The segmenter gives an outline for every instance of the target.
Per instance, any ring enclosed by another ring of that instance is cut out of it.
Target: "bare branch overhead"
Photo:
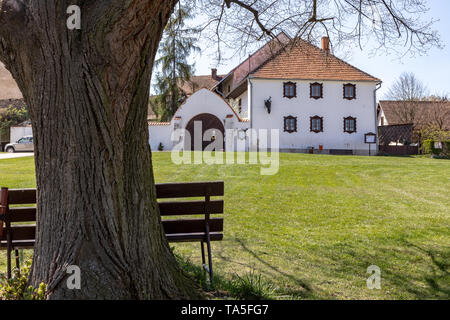
[[[200,21],[207,21],[203,25],[203,36],[210,41],[222,43],[219,47],[221,52],[224,48],[232,49],[236,53],[244,54],[254,49],[251,44],[261,40],[266,41],[283,31],[293,37],[298,37],[316,44],[323,35],[329,35],[334,49],[342,47],[348,47],[356,44],[362,49],[392,53],[402,56],[407,53],[416,54],[422,54],[434,46],[441,47],[439,35],[433,28],[433,24],[437,19],[425,18],[428,8],[425,0],[303,0],[186,0],[196,4]]]

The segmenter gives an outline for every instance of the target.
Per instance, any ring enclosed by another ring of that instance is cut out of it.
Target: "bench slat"
[[[9,232],[11,233],[11,238],[13,241],[16,240],[34,240],[35,238],[36,225],[15,225],[10,228]],[[1,238],[1,240],[7,241],[7,232],[4,232]],[[8,229],[4,229],[5,231]]]
[[[36,189],[9,189],[8,192],[8,202],[10,205],[13,204],[35,204],[36,202]]]
[[[202,241],[200,240],[206,241],[206,233],[182,233],[180,234],[172,234],[166,235],[168,241],[171,242],[185,242],[198,241]],[[222,233],[214,232],[215,233],[210,233],[210,240],[213,241],[219,241],[223,240],[223,235]]]
[[[198,197],[207,195],[214,196],[224,196],[224,181],[217,181],[215,182],[204,182],[182,183],[170,183],[156,184],[157,198],[161,199],[165,198]],[[8,194],[9,204],[29,204],[36,203],[36,189],[9,189]]]
[[[25,207],[21,208],[10,208],[7,216],[10,222],[27,222],[36,221],[36,208],[34,207]]]
[[[16,241],[12,241],[12,244],[13,248],[32,249],[34,249],[33,248],[35,244],[35,240],[14,240]],[[5,250],[7,246],[7,241],[1,241],[0,244],[0,249]]]
[[[205,201],[189,201],[179,202],[173,201],[175,202],[160,202],[159,205],[161,216],[186,215],[204,214],[205,210]],[[36,207],[22,207],[20,208],[10,208],[9,210],[8,217],[10,222],[19,222],[36,221]],[[207,207],[209,213],[214,214],[218,214],[223,213],[223,208],[224,204],[223,200],[212,200]]]
[[[186,215],[205,214],[205,201],[173,201],[169,202],[158,202],[161,216]],[[211,200],[206,208],[209,213],[214,214],[218,214],[223,213],[224,204],[223,200]]]
[[[173,234],[178,234],[185,233],[183,234],[194,233],[201,233],[205,231],[205,219],[177,219],[175,220],[166,220],[162,221],[163,227],[166,235]],[[36,225],[13,225],[10,229],[12,236],[12,240],[35,240]],[[209,220],[210,232],[223,232],[223,218],[213,218]],[[6,231],[2,236],[1,240],[6,240]]]
[[[197,197],[208,195],[213,196],[224,196],[224,181],[218,181],[216,182],[205,182],[183,183],[172,183],[156,184],[157,199],[170,198]]]
[[[162,222],[166,235],[170,234],[183,233],[192,233],[205,232],[205,219],[187,219],[185,220],[179,219],[175,220],[163,220]],[[209,220],[210,232],[219,232],[223,231],[223,218],[213,218]]]

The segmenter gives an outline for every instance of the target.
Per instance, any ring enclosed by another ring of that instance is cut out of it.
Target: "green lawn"
[[[261,176],[259,165],[173,165],[168,152],[153,154],[156,182],[225,180],[225,241],[213,244],[214,269],[227,279],[236,274],[243,275],[253,271],[274,284],[278,298],[347,299],[419,299],[450,298],[450,277],[449,273],[450,255],[450,161],[422,158],[325,156],[321,155],[281,154],[279,174],[272,176]],[[33,158],[0,160],[0,185],[10,187],[31,187],[35,186]],[[381,267],[381,290],[369,290],[366,285],[367,269],[371,264]],[[200,262],[199,244],[176,244],[175,251],[197,264]],[[4,254],[0,261],[4,265]]]

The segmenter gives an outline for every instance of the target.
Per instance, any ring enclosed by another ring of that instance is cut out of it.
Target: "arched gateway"
[[[247,129],[249,126],[249,122],[241,120],[229,104],[218,94],[204,88],[199,90],[188,98],[185,101],[178,109],[171,121],[163,123],[153,122],[149,122],[149,131],[150,143],[152,150],[160,150],[169,151],[176,147],[181,147],[185,150],[194,150],[194,145],[193,140],[189,141],[185,140],[187,134],[180,133],[178,129],[185,129],[194,138],[194,122],[197,121],[201,122],[202,128],[202,139],[205,132],[209,129],[213,129],[217,130],[217,136],[224,133],[225,129]],[[203,149],[212,142],[211,141],[201,142],[201,146],[197,149]]]
[[[221,134],[224,139],[225,133],[224,125],[221,120],[212,114],[208,113],[202,113],[195,116],[190,120],[186,126],[186,130],[190,133],[191,140],[190,144],[190,150],[195,150],[194,143],[195,139],[201,139],[202,142],[201,147],[203,151],[212,141],[203,141],[203,138],[206,131],[212,129],[213,133],[212,140],[219,134]],[[201,137],[195,136],[194,131],[195,133],[194,127],[196,122],[201,124]],[[186,141],[186,149],[189,149],[189,143],[190,142]]]

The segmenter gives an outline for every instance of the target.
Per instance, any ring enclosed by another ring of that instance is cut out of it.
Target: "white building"
[[[157,150],[160,143],[164,145],[164,150],[169,150],[180,141],[171,141],[171,133],[178,128],[183,128],[192,133],[192,124],[194,120],[202,121],[203,132],[207,129],[214,128],[221,131],[233,128],[246,131],[250,128],[255,129],[279,129],[279,147],[281,152],[306,152],[340,154],[369,154],[369,147],[364,140],[365,133],[377,133],[376,91],[382,81],[352,66],[330,54],[328,38],[323,38],[321,49],[301,40],[294,43],[283,33],[252,55],[220,80],[211,88],[201,90],[189,97],[176,113],[170,123],[150,123],[149,130],[152,150]],[[185,143],[185,148],[189,150],[189,145]],[[376,147],[372,146],[373,155]]]

